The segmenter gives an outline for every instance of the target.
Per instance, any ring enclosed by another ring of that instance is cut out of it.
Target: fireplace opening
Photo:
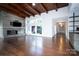
[[[18,34],[18,31],[16,30],[7,30],[7,35],[13,35]]]

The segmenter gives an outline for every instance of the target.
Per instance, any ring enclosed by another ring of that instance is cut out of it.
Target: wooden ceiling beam
[[[24,3],[20,3],[22,4],[19,4],[24,10],[30,13],[34,16],[35,14],[29,10],[29,9]]]
[[[59,8],[64,7],[70,5],[67,3],[57,3],[58,7]]]
[[[57,12],[58,8],[64,7],[69,5],[67,4],[69,3],[54,3],[53,5],[53,2],[51,6],[51,4],[43,4],[45,3],[36,4],[36,6],[32,6],[31,2],[30,4],[26,3],[19,4],[15,3],[7,3],[5,4],[0,4],[1,9],[7,12],[7,11],[14,14],[24,18],[25,17],[34,16],[35,14],[39,14],[43,12],[47,12],[51,9],[52,10],[56,9]],[[50,7],[50,8],[49,9],[49,7]]]
[[[59,8],[63,7],[68,6],[68,3],[57,3],[53,4],[55,5],[55,9],[57,12]]]
[[[19,14],[9,10],[9,9],[4,8],[0,6],[0,10],[13,14],[22,18],[24,18],[26,17]]]
[[[30,9],[34,11],[35,13],[39,14],[41,13],[34,8],[28,4],[26,3],[25,5]]]
[[[8,4],[18,11],[28,17],[31,16],[27,14],[23,11],[25,10],[22,10],[22,8],[18,6],[18,5],[14,3],[15,4],[11,3],[12,4]]]
[[[23,9],[21,6],[15,3],[11,3],[10,6],[11,4],[14,8],[18,8],[16,9],[22,12],[20,13],[22,13],[29,17],[29,16],[33,15]]]
[[[43,8],[45,11],[45,12],[49,12],[48,11],[44,4],[42,3],[40,3]]]
[[[23,16],[25,16],[25,15],[19,12],[19,11],[7,4],[0,4],[0,6],[6,9],[8,9],[13,12]]]
[[[58,4],[56,2],[55,5],[56,11],[58,11]]]

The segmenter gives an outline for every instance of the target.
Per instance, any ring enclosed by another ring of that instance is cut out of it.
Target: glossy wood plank
[[[17,37],[13,38],[15,37],[11,38],[6,38],[4,41],[2,49],[0,51],[0,55],[4,55],[2,56],[6,55],[10,55],[9,56],[13,55],[18,56],[61,56],[66,55],[64,56],[69,55],[78,55],[75,50],[72,49],[69,43],[68,38],[67,40],[64,34],[59,34],[53,37],[54,38],[45,37],[33,36],[29,36],[29,35],[25,37]]]

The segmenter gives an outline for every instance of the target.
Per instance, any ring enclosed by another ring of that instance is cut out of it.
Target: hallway
[[[30,36],[23,37],[9,38],[6,39],[5,38],[3,47],[0,51],[0,55],[7,56],[7,55],[9,56],[13,55],[11,56],[16,56],[14,55],[19,56],[57,56],[61,55],[59,56],[66,55],[78,55],[76,53],[71,47],[68,40],[66,38],[64,34],[59,34],[57,35],[52,38],[44,37]]]

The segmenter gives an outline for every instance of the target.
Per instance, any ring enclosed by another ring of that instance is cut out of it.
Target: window
[[[35,34],[35,26],[32,26],[32,33]]]
[[[32,29],[31,30],[33,34],[42,34],[42,27],[40,26],[32,26]]]
[[[42,27],[41,26],[37,26],[37,33],[42,34]]]

